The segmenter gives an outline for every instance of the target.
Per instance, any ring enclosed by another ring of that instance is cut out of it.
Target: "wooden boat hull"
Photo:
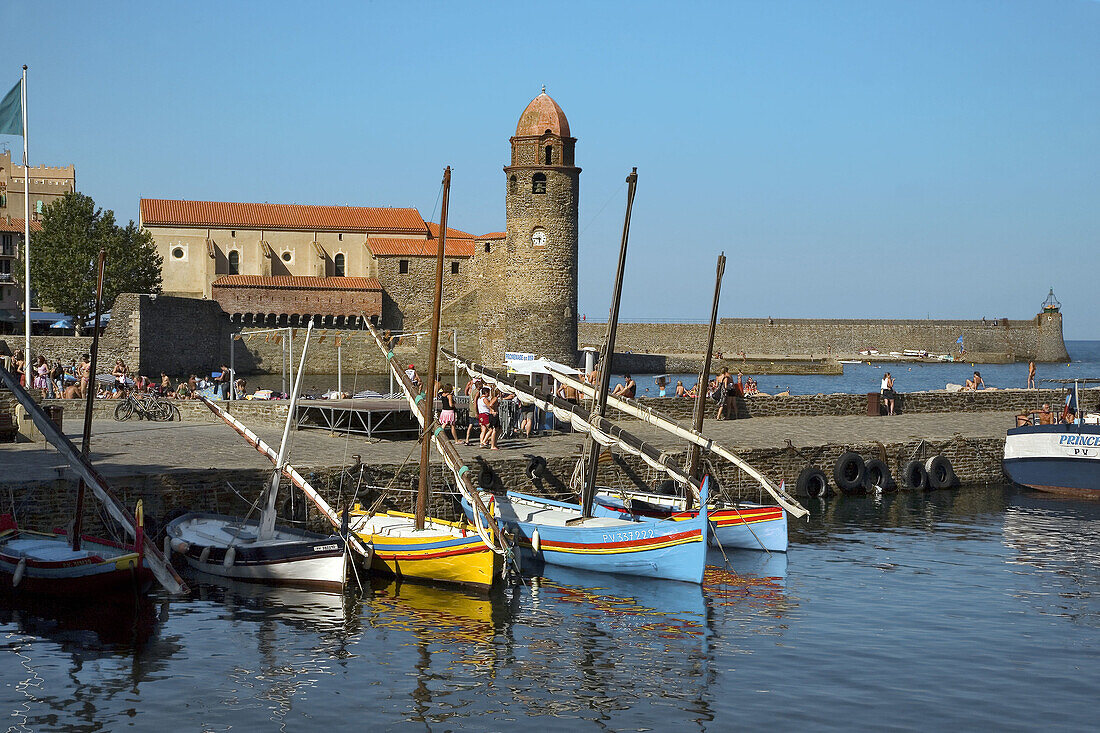
[[[1014,483],[1042,491],[1089,496],[1100,496],[1100,425],[1091,424],[1079,425],[1058,424],[1054,425],[1024,426],[1010,429],[1007,434],[1004,451],[1003,467],[1006,474]]]
[[[551,513],[580,517],[579,506],[509,491],[505,497],[492,497],[498,520],[506,529],[515,533],[526,558],[539,562],[590,571],[641,576],[696,583],[702,583],[707,544],[707,516],[705,511],[695,518],[676,521],[658,519],[637,521],[596,517],[581,524],[565,525],[561,522],[537,521],[540,514],[550,520]],[[472,518],[472,507],[463,500],[464,511]]]
[[[469,531],[464,538],[460,525],[434,519],[427,520],[430,528],[421,533],[412,533],[404,529],[404,536],[394,533],[392,529],[397,521],[409,526],[414,520],[412,515],[394,512],[375,514],[379,521],[372,523],[366,513],[352,510],[349,515],[349,527],[373,547],[371,570],[401,578],[408,578],[488,589],[501,577],[503,557],[489,549],[475,532]]]
[[[709,545],[728,549],[762,550],[772,552],[786,552],[788,548],[787,514],[782,507],[752,504],[743,504],[735,508],[722,505],[709,507],[708,512],[710,524]],[[698,510],[683,511],[683,501],[676,498],[630,492],[626,495],[633,500],[629,511],[618,495],[610,496],[603,494],[597,495],[595,512],[602,515],[628,518],[632,515],[650,518],[670,518],[677,521],[695,518]]]
[[[153,581],[152,572],[145,566],[142,555],[133,549],[94,537],[83,537],[81,551],[75,553],[70,549],[68,537],[61,533],[50,534],[12,529],[0,535],[0,591],[23,595],[58,597],[89,596],[114,592],[127,588],[145,591]]]
[[[242,527],[253,532],[258,530],[258,521],[241,522],[232,517],[206,513],[189,513],[170,522],[166,529],[172,551],[182,556],[192,569],[207,574],[241,581],[312,588],[338,589],[343,587],[346,575],[346,562],[343,539],[335,535],[328,536],[284,527],[277,527],[277,535],[288,539],[251,543],[247,541],[235,542],[232,562],[227,565],[225,561],[230,545],[218,536],[221,527]]]

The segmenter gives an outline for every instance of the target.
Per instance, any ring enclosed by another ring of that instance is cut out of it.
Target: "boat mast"
[[[719,256],[717,262],[715,287],[709,328],[707,345],[702,368],[697,386],[697,393],[694,409],[692,429],[696,432],[701,432],[703,425],[706,398],[712,359],[720,294],[726,259],[723,252]],[[686,471],[691,478],[698,478],[700,455],[699,446],[692,444],[689,449]],[[690,509],[692,496],[688,496],[687,501]]]
[[[267,499],[265,507],[261,515],[258,535],[258,539],[264,540],[273,538],[276,514],[275,506],[283,469],[286,463],[286,457],[289,434],[291,426],[295,418],[296,406],[305,365],[313,322],[309,321],[302,350],[299,369],[295,377],[280,447],[275,463],[275,468],[267,492]]]
[[[88,385],[85,397],[85,409],[81,450],[81,454],[87,459],[90,448],[90,438],[93,409],[96,387],[96,375],[105,261],[105,250],[100,249],[97,261],[97,281],[94,328],[88,371]],[[79,478],[71,540],[72,551],[80,551],[81,541],[83,508],[86,485],[84,479]]]
[[[611,363],[614,352],[621,295],[621,291],[624,275],[632,207],[637,183],[637,170],[635,166],[626,179],[628,185],[626,210],[622,234],[620,251],[606,339],[601,357],[599,369],[600,383],[593,412],[594,416],[601,418],[605,416],[611,373]],[[601,446],[590,435],[586,444],[587,475],[581,498],[581,512],[583,518],[591,517],[598,471],[598,462]]]
[[[434,400],[442,300],[442,288],[451,170],[447,165],[442,182],[443,188],[439,238],[437,243],[435,285],[428,362],[428,372],[422,379],[422,390],[421,409],[423,417],[423,432],[421,436],[421,451],[418,489],[415,508],[415,529],[424,530],[428,493],[428,478],[430,447],[429,431],[432,427],[432,420]]]

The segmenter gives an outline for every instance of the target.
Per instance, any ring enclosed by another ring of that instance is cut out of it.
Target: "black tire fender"
[[[905,486],[913,490],[924,491],[928,489],[928,474],[923,462],[919,460],[911,460],[905,466],[903,472],[903,479]]]
[[[866,468],[863,458],[857,453],[853,451],[847,451],[839,456],[834,467],[833,476],[836,485],[842,492],[849,493],[862,491]]]
[[[495,484],[495,475],[492,469],[487,465],[483,465],[479,473],[477,489],[488,490]]]
[[[533,480],[545,476],[547,468],[547,462],[545,458],[541,456],[536,455],[529,458],[526,465],[525,472],[528,478]]]
[[[800,473],[796,482],[796,493],[813,498],[821,498],[827,495],[829,487],[826,475],[820,468],[812,465],[807,465]]]
[[[942,455],[938,455],[925,460],[924,467],[927,475],[930,488],[935,489],[941,489],[950,488],[956,485],[958,480],[949,459]]]
[[[875,458],[866,461],[865,468],[864,485],[867,490],[872,490],[876,485],[884,490],[891,491],[896,489],[897,485],[887,464],[883,461]]]

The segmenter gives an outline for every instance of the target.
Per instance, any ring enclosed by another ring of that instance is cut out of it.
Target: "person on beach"
[[[487,387],[482,387],[476,401],[477,419],[480,429],[480,438],[479,443],[481,447],[488,447],[487,441],[490,433],[491,413],[489,406],[490,389]]]
[[[80,363],[77,368],[77,372],[79,388],[79,396],[83,398],[88,394],[89,387],[91,380],[91,367],[89,354],[82,354]]]
[[[975,391],[985,387],[984,382],[982,379],[979,371],[975,371],[972,379],[965,380],[964,391]]]
[[[728,367],[723,367],[722,371],[714,381],[712,393],[719,406],[716,414],[715,419],[720,420],[725,419],[726,413],[728,408],[727,403],[727,397],[730,391],[732,383],[732,377],[729,371]]]
[[[463,442],[464,445],[469,445],[471,434],[474,426],[477,421],[477,401],[480,394],[482,384],[479,379],[471,378],[463,390],[463,394],[468,398],[467,419],[467,426],[465,438]]]
[[[1028,368],[1028,374],[1027,387],[1025,388],[1031,389],[1036,387],[1035,380],[1036,373],[1036,369],[1034,361],[1029,361]]]
[[[688,392],[684,386],[682,380],[678,380],[675,391],[675,395],[678,397],[686,397],[688,394]]]
[[[49,367],[45,358],[41,355],[38,355],[33,371],[34,375],[33,386],[41,391],[41,399],[46,400],[49,390]]]
[[[13,368],[12,370],[20,385],[27,388],[26,373],[26,359],[23,350],[17,350],[12,361]]]
[[[891,372],[886,372],[881,382],[880,389],[882,400],[888,411],[888,415],[895,416],[895,400],[896,394],[894,388],[894,382]]]
[[[441,403],[441,408],[439,420],[441,426],[446,430],[449,426],[453,440],[457,443],[458,439],[456,429],[456,425],[457,415],[455,407],[455,398],[453,392],[453,388],[449,383],[442,385],[438,395]]]

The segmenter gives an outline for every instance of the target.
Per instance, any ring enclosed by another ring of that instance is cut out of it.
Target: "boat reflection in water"
[[[1016,596],[1034,606],[1039,613],[1061,616],[1079,624],[1100,628],[1100,618],[1090,608],[1090,599],[1094,597],[1096,580],[1100,572],[1100,534],[1096,529],[1100,516],[1100,502],[1023,491],[1013,497],[1004,514],[1003,543],[1014,552],[1008,560],[1013,564],[1025,564],[1045,572],[1040,575],[1020,573],[1021,582],[1039,580],[1039,587],[1020,587]]]

